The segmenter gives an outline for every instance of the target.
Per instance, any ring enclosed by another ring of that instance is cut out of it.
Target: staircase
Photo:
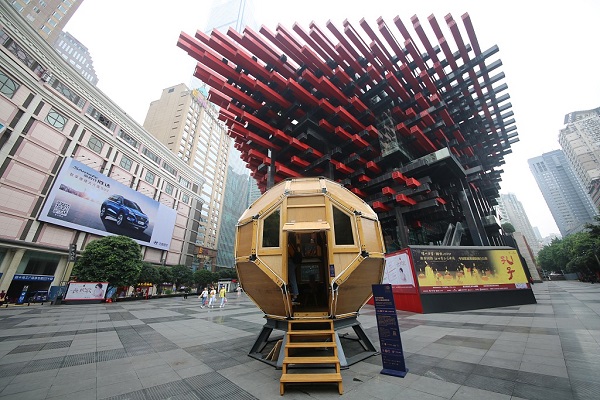
[[[284,394],[286,384],[297,384],[332,383],[338,384],[338,393],[343,395],[342,379],[340,371],[340,366],[333,322],[331,319],[307,319],[303,320],[288,320],[287,340],[284,350],[284,357],[282,367],[282,375],[280,381],[280,395]]]

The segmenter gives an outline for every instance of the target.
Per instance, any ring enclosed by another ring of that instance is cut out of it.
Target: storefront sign
[[[46,282],[51,282],[55,279],[53,275],[44,275],[22,274],[15,274],[13,278],[13,281],[25,281]]]

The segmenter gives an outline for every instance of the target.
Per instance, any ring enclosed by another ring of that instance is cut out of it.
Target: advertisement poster
[[[473,292],[480,291],[528,289],[529,285],[517,251],[513,249],[481,249],[470,247],[410,247],[412,257],[417,275],[421,293]]]
[[[413,274],[409,256],[406,251],[401,251],[386,255],[385,259],[386,259],[383,281],[384,284],[390,284],[394,286],[401,285],[407,285],[413,287],[415,286],[415,280]]]
[[[400,331],[394,299],[392,288],[391,284],[384,284],[380,285],[372,285],[373,296],[377,322],[383,368],[381,374],[404,377],[408,371],[406,367],[402,345]]]
[[[39,220],[104,236],[109,235],[122,235],[130,237],[140,244],[164,250],[169,248],[176,217],[176,211],[114,180],[71,158],[67,158],[57,177],[39,216]]]
[[[108,285],[108,282],[70,282],[67,290],[64,297],[64,300],[103,300],[105,296]]]

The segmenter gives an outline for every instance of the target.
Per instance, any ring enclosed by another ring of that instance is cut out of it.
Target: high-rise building
[[[245,171],[235,170],[230,163],[228,167],[226,184],[225,189],[225,195],[221,211],[221,225],[220,234],[218,239],[217,266],[232,268],[235,264],[234,252],[235,240],[235,227],[239,218],[247,208],[248,204],[248,196],[249,188],[248,175]],[[233,227],[232,230],[227,228]]]
[[[196,260],[198,266],[215,265],[220,222],[223,215],[222,206],[226,180],[228,157],[231,141],[227,134],[225,125],[217,119],[218,112],[199,90],[195,89],[190,90],[185,84],[179,84],[162,90],[161,98],[151,103],[143,125],[146,129],[196,172],[198,177],[202,176],[207,179],[200,193],[204,204],[201,213],[194,223],[194,228],[197,232],[197,245],[200,259]]]
[[[10,3],[15,10],[24,17],[25,21],[29,23],[42,37],[47,42],[52,45],[54,44],[70,19],[84,0],[40,0],[36,1],[26,0],[11,0]]]
[[[204,31],[208,34],[214,29],[226,33],[229,26],[239,32],[243,31],[244,27],[249,27],[255,31],[258,27],[255,19],[254,6],[252,0],[213,0],[209,13],[207,24]]]
[[[204,179],[145,130],[102,92],[85,80],[6,2],[0,1],[0,290],[6,290],[8,297],[17,297],[24,291],[49,290],[54,293],[69,278],[73,263],[71,249],[81,251],[95,239],[114,234],[127,236],[139,242],[143,260],[156,265],[191,265],[195,255],[196,234],[192,226],[200,201],[199,189]]]
[[[576,175],[562,150],[555,150],[527,160],[529,167],[540,189],[558,228],[563,237],[581,231],[585,228],[585,224],[593,222],[593,218],[596,213],[593,204]]]
[[[99,82],[93,65],[91,56],[86,46],[85,46],[73,36],[63,30],[70,19],[84,0],[13,0],[10,2],[13,7],[25,20],[35,30],[39,33],[44,40],[48,43],[80,74],[88,81],[95,86]]]
[[[98,82],[98,78],[95,71],[90,53],[86,47],[68,32],[60,32],[57,40],[54,45],[55,50],[88,81],[95,86]]]
[[[598,188],[600,181],[600,107],[595,109],[582,111],[578,111],[567,114],[564,119],[566,126],[560,130],[559,137],[559,143],[563,150],[565,155],[581,183],[588,194],[592,199],[596,208],[600,207],[600,194]]]
[[[254,179],[250,177],[250,172],[242,158],[239,150],[231,144],[227,177],[227,182],[225,186],[225,194],[223,198],[221,224],[219,229],[217,267],[234,267],[234,256],[233,247],[235,240],[235,227],[239,218],[250,203],[260,196],[260,192]],[[254,8],[251,0],[214,0],[210,10],[205,32],[209,33],[214,29],[224,33],[231,27],[237,31],[242,31],[246,26],[256,31],[258,27],[254,17]],[[246,197],[242,197],[241,193],[247,193]],[[251,198],[247,197],[252,194]]]
[[[502,205],[499,208],[502,218],[502,222],[510,222],[516,230],[514,231],[521,233],[525,238],[535,257],[540,250],[540,246],[533,229],[530,223],[526,212],[522,204],[518,199],[515,194],[510,193],[508,194],[501,194],[498,202]]]

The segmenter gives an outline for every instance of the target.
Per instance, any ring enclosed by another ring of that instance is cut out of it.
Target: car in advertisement
[[[174,228],[177,211],[102,174],[88,166],[72,158],[67,158],[57,175],[38,218],[42,221],[103,236],[112,235],[121,235],[130,237],[139,244],[164,250],[169,249]]]
[[[148,216],[143,212],[138,204],[131,200],[129,200],[120,195],[112,195],[103,202],[100,211],[100,217],[104,219],[108,217],[114,218],[118,226],[122,226],[124,225],[137,230],[145,230],[148,226]]]

